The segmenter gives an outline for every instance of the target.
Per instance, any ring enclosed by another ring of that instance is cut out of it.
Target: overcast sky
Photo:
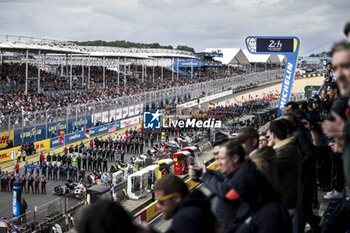
[[[60,0],[0,0],[0,34],[38,37],[51,39],[84,41],[89,40],[124,40],[147,43],[157,42],[164,45],[187,45],[194,48],[198,52],[210,47],[233,48],[244,48],[244,38],[250,35],[298,36],[302,40],[301,55],[305,55],[330,49],[332,43],[345,37],[343,33],[343,29],[346,22],[350,21],[350,1],[345,0],[189,0]]]

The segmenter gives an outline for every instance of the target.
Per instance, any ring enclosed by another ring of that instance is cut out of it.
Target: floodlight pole
[[[105,88],[105,57],[103,57],[103,88]]]
[[[26,67],[25,74],[26,78],[25,87],[25,95],[27,95],[28,91],[28,49],[26,49]],[[23,130],[22,131],[23,133]]]

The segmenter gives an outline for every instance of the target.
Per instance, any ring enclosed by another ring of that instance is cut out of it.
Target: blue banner
[[[46,129],[45,125],[39,125],[35,127],[28,127],[23,129],[23,131],[22,133],[22,129],[20,129],[14,130],[14,144],[17,145],[28,142],[38,140],[45,139],[46,137]]]
[[[48,137],[51,137],[53,132],[54,133],[56,134],[54,135],[59,135],[60,131],[62,130],[66,132],[67,128],[67,122],[65,121],[58,121],[60,122],[56,122],[48,123],[48,130],[47,128],[48,133]]]
[[[91,115],[86,116],[86,118],[85,120],[85,116],[79,117],[76,120],[75,118],[71,119],[68,120],[68,131],[70,132],[74,130],[74,131],[78,130],[82,127],[87,126],[87,128],[91,126],[91,119],[92,119]]]
[[[246,38],[245,42],[249,52],[255,54],[281,54],[285,56],[287,60],[285,68],[284,76],[282,85],[278,107],[278,117],[282,115],[284,110],[284,106],[289,100],[292,90],[293,82],[294,78],[295,70],[297,64],[300,48],[300,40],[296,37],[266,37],[250,36]]]
[[[52,133],[56,133],[54,134],[58,136],[61,130],[67,131],[67,121],[61,121],[48,123],[47,130],[45,124],[31,127],[24,128],[22,133],[22,129],[18,129],[14,131],[14,144],[17,145],[28,142],[48,138],[52,136]],[[69,119],[68,122],[68,132],[76,131],[80,129],[85,126],[90,127],[92,118],[91,115],[87,115],[85,120],[85,116],[77,118]],[[46,135],[46,130],[48,131]]]
[[[13,185],[13,203],[12,207],[13,211],[13,217],[19,217],[20,215],[21,198],[22,188],[22,183],[19,181],[15,181]]]
[[[64,145],[64,140],[61,144],[60,140],[59,142],[60,136],[53,138],[50,139],[50,148],[56,147],[59,146]]]
[[[64,136],[64,143],[66,144],[80,140],[85,139],[86,137],[86,131],[84,130],[85,131],[80,131],[78,132],[65,135]]]
[[[103,125],[101,126],[89,129],[90,137],[95,136],[101,134],[108,133],[109,128],[108,125]]]

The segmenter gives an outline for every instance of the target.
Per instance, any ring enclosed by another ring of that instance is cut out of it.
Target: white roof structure
[[[286,57],[283,55],[277,55],[280,61],[280,63],[285,64],[287,61]]]
[[[280,59],[279,59],[278,55],[274,54],[268,55],[270,54],[254,54],[250,53],[247,49],[244,49],[243,52],[248,59],[250,63],[267,63],[278,64],[280,63]]]
[[[220,51],[223,53],[223,57],[215,57],[214,59],[221,62],[226,65],[229,64],[240,64],[244,65],[249,64],[249,61],[246,56],[242,51],[240,48],[207,48],[206,47],[205,52],[212,52],[216,51],[216,52]]]
[[[78,46],[73,43],[65,41],[59,41],[47,39],[44,39],[28,37],[18,36],[0,35],[0,49],[3,51],[18,52],[22,52],[27,50],[32,52],[41,50],[40,51],[44,53],[52,52],[59,53],[82,53],[78,47]]]
[[[71,42],[37,38],[18,36],[0,35],[0,49],[3,53],[4,51],[17,52],[22,52],[28,50],[32,52],[41,50],[41,53],[60,54],[73,54],[76,56],[81,56],[81,54],[89,55],[92,57],[107,57],[105,58],[125,57],[139,59],[148,59],[164,57],[165,58],[196,58],[192,52],[184,51],[180,50],[166,49],[154,49],[132,48],[125,48],[102,46],[78,46]]]

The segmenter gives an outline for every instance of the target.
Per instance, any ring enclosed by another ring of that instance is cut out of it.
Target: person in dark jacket
[[[167,229],[166,233],[211,233],[215,232],[215,218],[210,209],[210,202],[201,191],[197,190],[193,192],[189,193],[187,186],[179,177],[169,174],[156,182],[155,187],[155,195],[158,201],[157,206],[163,213],[163,218],[168,219],[173,218],[171,226]]]
[[[215,213],[222,228],[222,232],[232,232],[287,233],[291,232],[291,224],[289,215],[286,209],[280,201],[278,193],[266,179],[251,160],[245,158],[245,152],[239,141],[231,140],[221,146],[217,157],[221,172],[208,170],[203,165],[201,168],[203,174],[200,177],[204,185],[214,193],[219,199],[215,209]],[[191,178],[198,178],[191,165],[189,174]]]

